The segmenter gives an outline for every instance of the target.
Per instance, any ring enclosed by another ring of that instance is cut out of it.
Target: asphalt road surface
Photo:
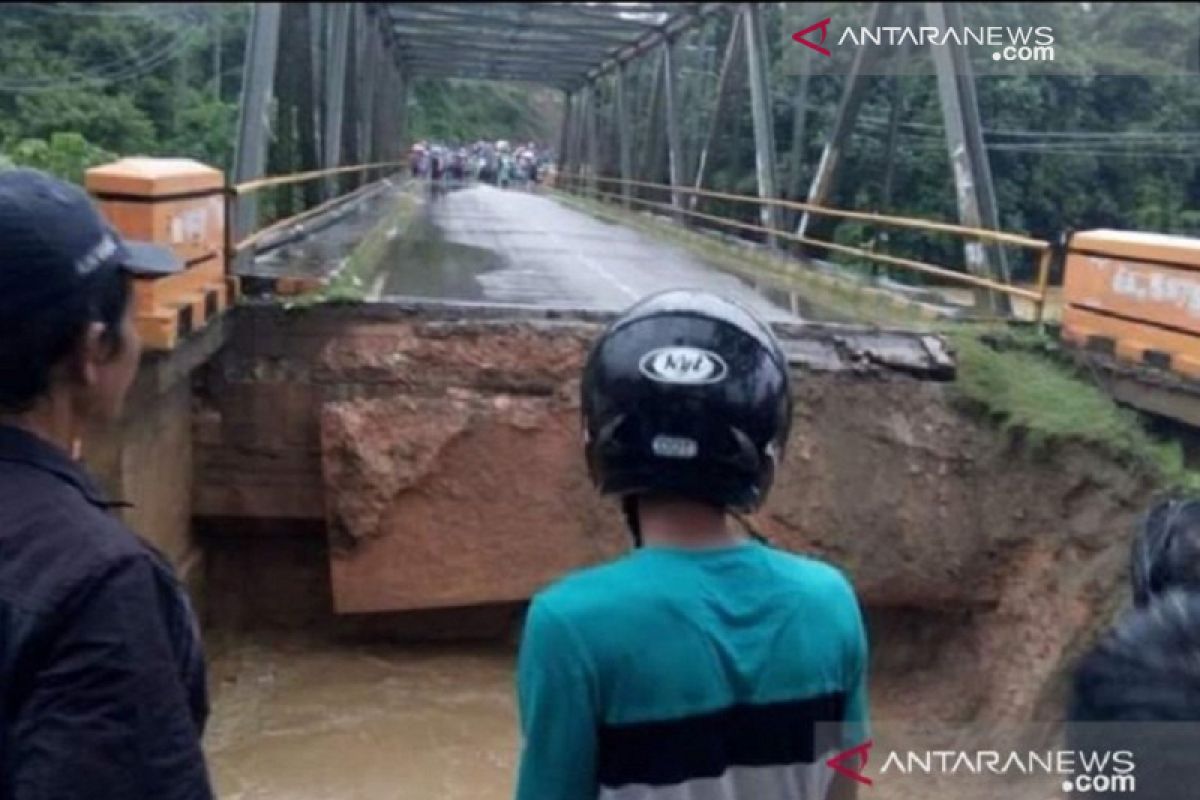
[[[769,300],[747,283],[704,262],[686,250],[574,210],[546,196],[518,190],[504,190],[488,185],[473,185],[431,200],[423,217],[408,234],[393,243],[379,291],[381,298],[419,297],[612,310],[619,310],[650,294],[673,288],[703,288],[740,301],[768,319],[796,321],[797,317]]]

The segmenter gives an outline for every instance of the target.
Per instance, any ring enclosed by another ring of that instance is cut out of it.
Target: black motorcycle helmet
[[[594,344],[585,367],[581,388],[586,457],[591,478],[600,492],[623,497],[635,538],[639,538],[634,499],[645,493],[667,494],[709,503],[734,513],[752,512],[768,495],[790,431],[792,408],[787,359],[770,328],[742,306],[711,293],[693,290],[670,290],[643,299],[614,321]]]

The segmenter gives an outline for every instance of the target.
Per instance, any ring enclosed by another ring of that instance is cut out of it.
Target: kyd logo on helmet
[[[663,383],[697,385],[716,383],[724,379],[728,372],[728,367],[722,358],[713,352],[697,348],[677,346],[657,349],[645,354],[639,364],[640,371],[648,378]]]

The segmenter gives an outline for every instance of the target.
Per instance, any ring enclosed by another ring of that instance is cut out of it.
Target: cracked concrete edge
[[[904,374],[923,380],[942,381],[955,380],[958,367],[952,346],[934,332],[859,324],[770,322],[792,366],[815,372],[838,372],[862,375]],[[446,335],[497,332],[518,327],[561,332],[576,331],[591,337],[618,316],[619,312],[579,308],[549,308],[542,306],[436,300],[414,297],[359,304],[314,304],[302,310],[308,320],[340,326],[347,324],[409,324],[426,334]],[[240,313],[251,316],[245,324],[273,324],[272,319],[282,315],[296,316],[297,310],[280,308],[277,304],[265,302],[241,307]]]

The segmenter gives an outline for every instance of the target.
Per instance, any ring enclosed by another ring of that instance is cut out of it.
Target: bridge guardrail
[[[407,165],[407,161],[393,161],[359,165],[344,166],[292,174],[265,177],[227,186],[226,193],[227,203],[226,220],[235,220],[236,199],[273,187],[309,182],[343,174],[360,173],[380,170],[381,177],[389,169],[401,168]],[[361,186],[351,191],[335,196],[313,207],[276,221],[247,235],[239,241],[233,242],[233,224],[227,225],[226,249],[231,264],[235,257],[274,232],[316,216],[342,203],[350,201],[367,186]]]
[[[583,175],[576,173],[560,173],[555,176],[555,186],[569,192],[622,205],[628,203],[653,208],[672,215],[678,215],[846,254],[959,283],[974,288],[995,291],[1030,301],[1034,307],[1034,322],[1041,326],[1044,320],[1050,272],[1055,250],[1050,242],[1022,235],[916,218],[887,215],[821,206],[792,200],[768,198],[611,177]],[[1029,289],[951,269],[946,267],[834,242],[697,211],[693,207],[698,196],[801,211],[816,215],[869,222],[878,225],[912,229],[959,236],[964,238],[1034,250],[1038,259],[1036,289]],[[646,188],[691,197],[693,202],[677,206],[673,203],[649,200],[624,193],[607,192],[596,189],[593,185]]]

